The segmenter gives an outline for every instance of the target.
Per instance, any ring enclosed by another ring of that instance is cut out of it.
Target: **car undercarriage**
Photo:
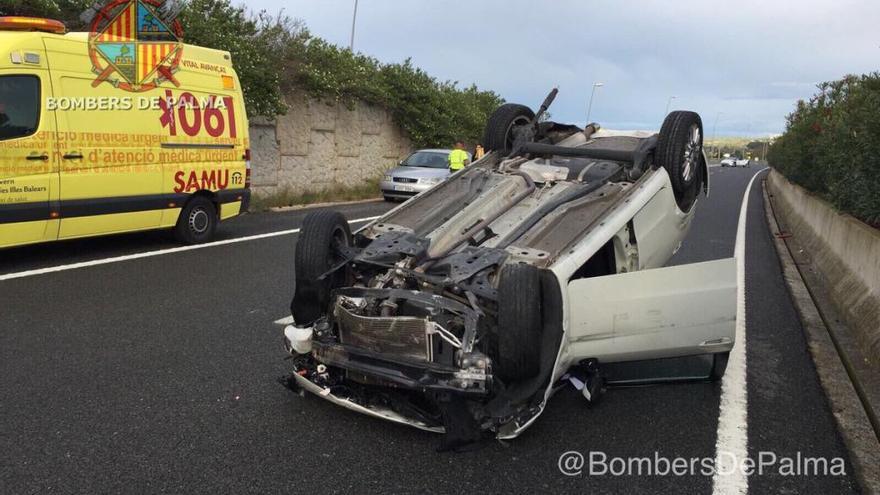
[[[555,95],[555,89],[536,115],[522,105],[504,105],[487,124],[486,139],[490,152],[481,160],[352,234],[342,214],[323,210],[306,217],[295,255],[296,287],[291,307],[294,324],[285,328],[285,348],[293,355],[294,371],[287,382],[357,411],[445,434],[444,448],[457,448],[487,437],[512,438],[535,420],[564,373],[578,372],[591,388],[601,386],[596,360],[588,354],[575,356],[569,290],[574,281],[621,274],[659,267],[676,251],[687,229],[697,197],[708,185],[699,118],[691,112],[673,112],[659,133],[613,133],[592,124],[585,128],[539,121]]]

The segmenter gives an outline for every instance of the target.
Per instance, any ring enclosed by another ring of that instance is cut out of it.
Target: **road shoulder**
[[[862,488],[869,493],[880,493],[880,446],[868,416],[843,362],[837,351],[828,329],[784,240],[779,234],[783,232],[773,214],[771,199],[763,187],[765,213],[773,238],[773,242],[783,268],[784,277],[806,334],[809,350],[816,367],[821,385],[830,402],[838,429],[849,452],[856,476]]]

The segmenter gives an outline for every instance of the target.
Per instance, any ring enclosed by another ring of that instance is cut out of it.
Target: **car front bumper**
[[[380,188],[382,192],[383,196],[398,198],[409,198],[429,189],[435,185],[421,182],[415,183],[405,183],[383,180],[380,184]]]
[[[287,386],[295,390],[294,384],[302,390],[342,407],[366,415],[400,424],[407,425],[422,430],[442,434],[447,432],[445,426],[421,419],[416,416],[399,412],[386,405],[376,402],[364,404],[359,403],[344,394],[337,394],[333,387],[311,379],[307,374],[298,371],[291,374]],[[543,395],[543,400],[538,404],[534,405],[526,416],[509,418],[505,423],[501,424],[495,429],[494,436],[502,440],[509,440],[515,438],[532,425],[543,412],[554,388],[549,386],[547,390]],[[293,344],[292,327],[288,326],[284,332],[284,350],[295,358],[299,355]]]
[[[313,382],[307,378],[295,373],[290,376],[292,376],[298,386],[304,390],[347,409],[367,415],[401,424],[408,425],[420,429],[436,433],[444,433],[445,429],[441,426],[434,426],[413,418],[406,417],[390,409],[373,405],[366,407],[356,403],[347,398],[339,397],[333,394],[330,388],[321,386]]]

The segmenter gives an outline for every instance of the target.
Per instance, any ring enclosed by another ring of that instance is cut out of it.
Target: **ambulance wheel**
[[[188,245],[205,243],[211,240],[215,233],[219,220],[217,209],[213,202],[207,198],[202,196],[194,196],[186,205],[181,212],[175,230],[175,235],[178,241]]]
[[[331,293],[334,289],[344,286],[349,279],[348,270],[344,267],[323,278],[330,270],[345,261],[344,249],[352,244],[352,235],[348,223],[343,215],[337,211],[325,210],[311,213],[304,218],[300,234],[295,248],[294,265],[295,289],[290,309],[296,325],[308,325],[324,314],[330,302]]]
[[[540,367],[540,349],[542,338],[541,284],[539,271],[535,266],[524,264],[511,264],[504,266],[499,277],[498,296],[498,315],[496,372],[501,379],[507,381],[518,381],[533,377],[538,374]]]

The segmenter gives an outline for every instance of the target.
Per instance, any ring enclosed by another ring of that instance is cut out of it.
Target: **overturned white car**
[[[295,252],[296,289],[291,305],[294,324],[285,328],[285,348],[294,356],[289,386],[306,390],[352,410],[446,434],[444,448],[456,448],[487,437],[516,437],[538,417],[556,388],[568,380],[583,388],[585,397],[595,397],[604,383],[668,379],[718,379],[723,373],[734,338],[736,310],[736,271],[734,259],[663,268],[687,234],[699,196],[708,190],[709,173],[702,149],[702,122],[696,112],[669,113],[659,133],[617,132],[539,121],[555,95],[555,89],[536,115],[524,105],[504,104],[489,119],[484,142],[490,152],[482,159],[352,234],[341,213],[319,210],[305,219]],[[702,373],[657,374],[669,359],[698,356],[707,364]],[[613,376],[614,365],[638,362],[636,370]]]

